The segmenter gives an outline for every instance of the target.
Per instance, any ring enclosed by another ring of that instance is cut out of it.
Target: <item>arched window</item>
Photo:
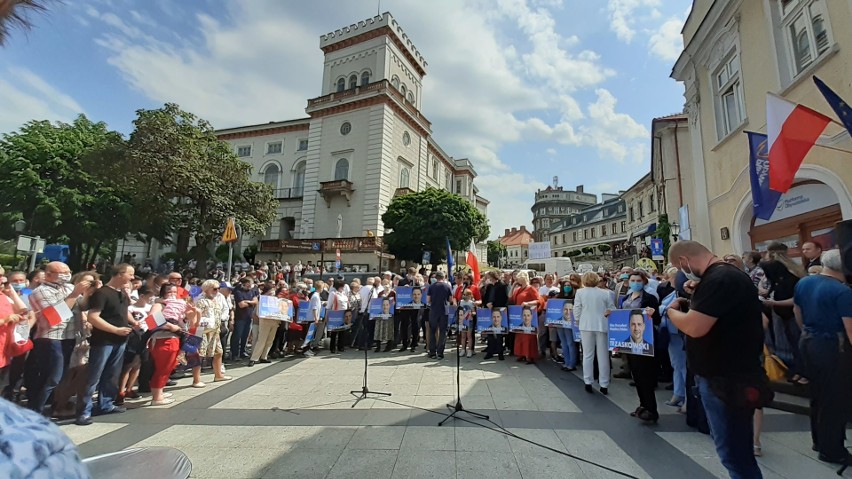
[[[292,197],[302,197],[304,194],[304,186],[305,180],[306,162],[301,160],[294,168],[293,185]]]
[[[349,89],[354,89],[358,86],[357,85],[358,76],[354,74],[349,77]]]
[[[366,85],[370,83],[370,77],[371,75],[369,71],[366,71],[361,74],[361,84],[362,86]]]
[[[343,158],[338,160],[335,167],[334,180],[348,180],[349,167],[349,163],[347,159]]]
[[[399,182],[399,188],[409,188],[409,183],[410,173],[408,167],[401,167],[400,171]]]
[[[414,96],[412,92],[410,91],[409,90],[407,97],[409,103],[414,104]]]
[[[404,98],[407,92],[407,89],[405,85],[406,84],[401,84],[399,88],[399,90],[402,94]]]
[[[345,90],[345,80],[344,78],[340,78],[337,82],[337,87],[336,91],[339,92],[341,92]]]
[[[391,83],[393,87],[399,89],[400,83],[399,77],[397,75],[393,75],[392,78]]]
[[[269,185],[274,189],[277,189],[281,171],[278,165],[274,163],[270,163],[265,169],[263,175],[263,182]]]
[[[432,160],[432,177],[436,180],[438,180],[439,169],[438,160],[433,155]]]

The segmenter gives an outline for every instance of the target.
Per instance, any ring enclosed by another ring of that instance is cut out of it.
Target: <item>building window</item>
[[[644,216],[644,202],[641,200],[638,201],[639,214],[639,218],[642,219]]]
[[[263,175],[263,183],[270,185],[273,189],[277,189],[279,185],[280,171],[281,173],[280,167],[275,163],[270,163],[265,169]]]
[[[402,139],[403,143],[405,146],[409,146],[411,142],[411,138],[409,133],[407,131],[403,133]]]
[[[294,173],[292,197],[302,197],[304,193],[304,189],[306,166],[306,161],[300,161],[295,167],[293,173]]]
[[[561,236],[561,240],[564,245],[566,242],[566,235],[563,233]]]
[[[399,90],[401,93],[404,98],[407,92],[407,89],[404,83],[400,85]]]
[[[409,188],[409,183],[410,173],[408,167],[401,167],[400,171],[399,182],[399,188]]]
[[[628,215],[630,223],[635,221],[634,211],[634,208],[630,206]]]
[[[794,77],[803,71],[830,48],[830,37],[829,26],[823,0],[780,0],[782,29],[792,65],[792,73]]]
[[[283,142],[277,142],[267,143],[267,154],[278,154],[282,153],[283,147]]]
[[[346,84],[344,78],[340,78],[337,82],[336,89],[337,92],[343,92],[345,89]]]
[[[349,166],[349,161],[344,158],[338,160],[335,167],[334,180],[348,180]]]
[[[308,148],[308,140],[306,139],[300,139],[298,145],[298,151],[306,151]]]
[[[358,79],[357,75],[354,74],[349,77],[349,89],[354,89],[357,87],[357,83]]]
[[[445,173],[445,182],[444,186],[447,191],[451,191],[451,174],[448,170]]]
[[[578,236],[576,231],[572,233],[572,242],[577,242],[577,236]]]
[[[240,157],[247,157],[251,156],[251,153],[252,147],[249,145],[245,146],[239,146],[237,149],[237,156]]]
[[[605,225],[601,225],[601,235],[602,237],[607,235],[607,226]]]
[[[458,179],[460,180],[456,180],[456,193],[460,195],[463,195],[463,184],[462,180]]]
[[[621,233],[625,233],[626,231],[626,221],[622,221],[621,224],[621,230],[620,228]]]
[[[612,234],[616,234],[617,232],[617,223],[612,223],[611,226],[611,230]]]
[[[738,53],[734,50],[729,55],[725,61],[715,70],[712,80],[714,88],[716,111],[717,136],[720,140],[740,126],[744,119],[743,97],[740,70],[740,61]]]
[[[414,96],[412,92],[410,90],[407,95],[407,99],[409,103],[414,104]]]
[[[596,236],[596,228],[592,227],[590,233],[592,238],[594,239]]]
[[[361,75],[361,85],[364,86],[370,83],[370,79],[371,73],[368,71],[363,71]]]
[[[439,165],[436,157],[432,156],[432,178],[436,180],[437,181],[439,169]]]
[[[654,196],[652,193],[649,197],[649,210],[650,212],[654,212],[655,211],[655,207]]]
[[[351,131],[351,123],[347,122],[345,122],[341,125],[340,129],[340,133],[343,135],[348,135]]]
[[[399,77],[397,75],[393,75],[392,78],[391,83],[394,88],[399,89],[400,83]]]

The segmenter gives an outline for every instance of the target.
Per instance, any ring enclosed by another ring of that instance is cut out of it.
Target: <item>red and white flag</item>
[[[480,274],[475,244],[472,240],[466,255],[466,262],[467,266],[471,268],[473,279],[474,284],[478,285],[480,280]]]
[[[43,309],[42,313],[50,327],[54,327],[71,318],[73,314],[71,310],[65,302],[61,300],[61,302]]]
[[[148,315],[140,325],[142,329],[146,331],[155,329],[161,326],[166,323],[166,319],[162,313],[163,312],[156,312]]]
[[[766,102],[767,114],[767,129],[769,160],[769,185],[771,189],[785,194],[792,185],[795,175],[804,159],[828,124],[832,120],[828,117],[807,107],[790,102],[776,95],[768,93]]]

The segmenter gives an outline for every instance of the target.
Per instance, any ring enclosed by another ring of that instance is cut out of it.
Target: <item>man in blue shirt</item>
[[[440,271],[435,274],[437,282],[428,288],[427,298],[427,302],[430,306],[429,313],[428,333],[430,338],[429,343],[429,357],[432,359],[436,358],[443,359],[448,323],[448,317],[446,309],[446,305],[455,303],[450,286],[444,280],[444,273]]]
[[[234,328],[231,340],[231,357],[233,361],[244,359],[249,357],[246,353],[246,346],[248,337],[250,333],[254,309],[258,303],[259,291],[254,287],[251,279],[245,277],[240,280],[239,286],[232,293],[234,300],[235,307],[234,316]]]
[[[796,319],[803,331],[800,346],[805,368],[805,375],[810,381],[811,400],[810,405],[811,430],[814,450],[818,451],[820,460],[833,463],[852,465],[852,456],[844,447],[846,421],[850,412],[850,401],[849,396],[852,391],[852,291],[845,283],[840,253],[837,249],[824,252],[821,258],[823,269],[821,274],[802,278],[795,287],[794,300],[794,311]]]

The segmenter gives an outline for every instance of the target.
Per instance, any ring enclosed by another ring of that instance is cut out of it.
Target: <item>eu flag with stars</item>
[[[753,132],[746,132],[749,140],[749,166],[754,216],[764,220],[769,220],[774,212],[780,197],[781,193],[770,189],[769,182],[769,171],[768,142],[767,135]]]
[[[826,100],[838,116],[840,120],[851,136],[852,134],[852,108],[821,80],[817,76],[813,76],[814,81]]]
[[[447,246],[447,261],[448,277],[451,285],[454,281],[453,274],[452,272],[454,263],[453,260],[453,256],[452,252],[451,245],[448,238],[445,238]]]

